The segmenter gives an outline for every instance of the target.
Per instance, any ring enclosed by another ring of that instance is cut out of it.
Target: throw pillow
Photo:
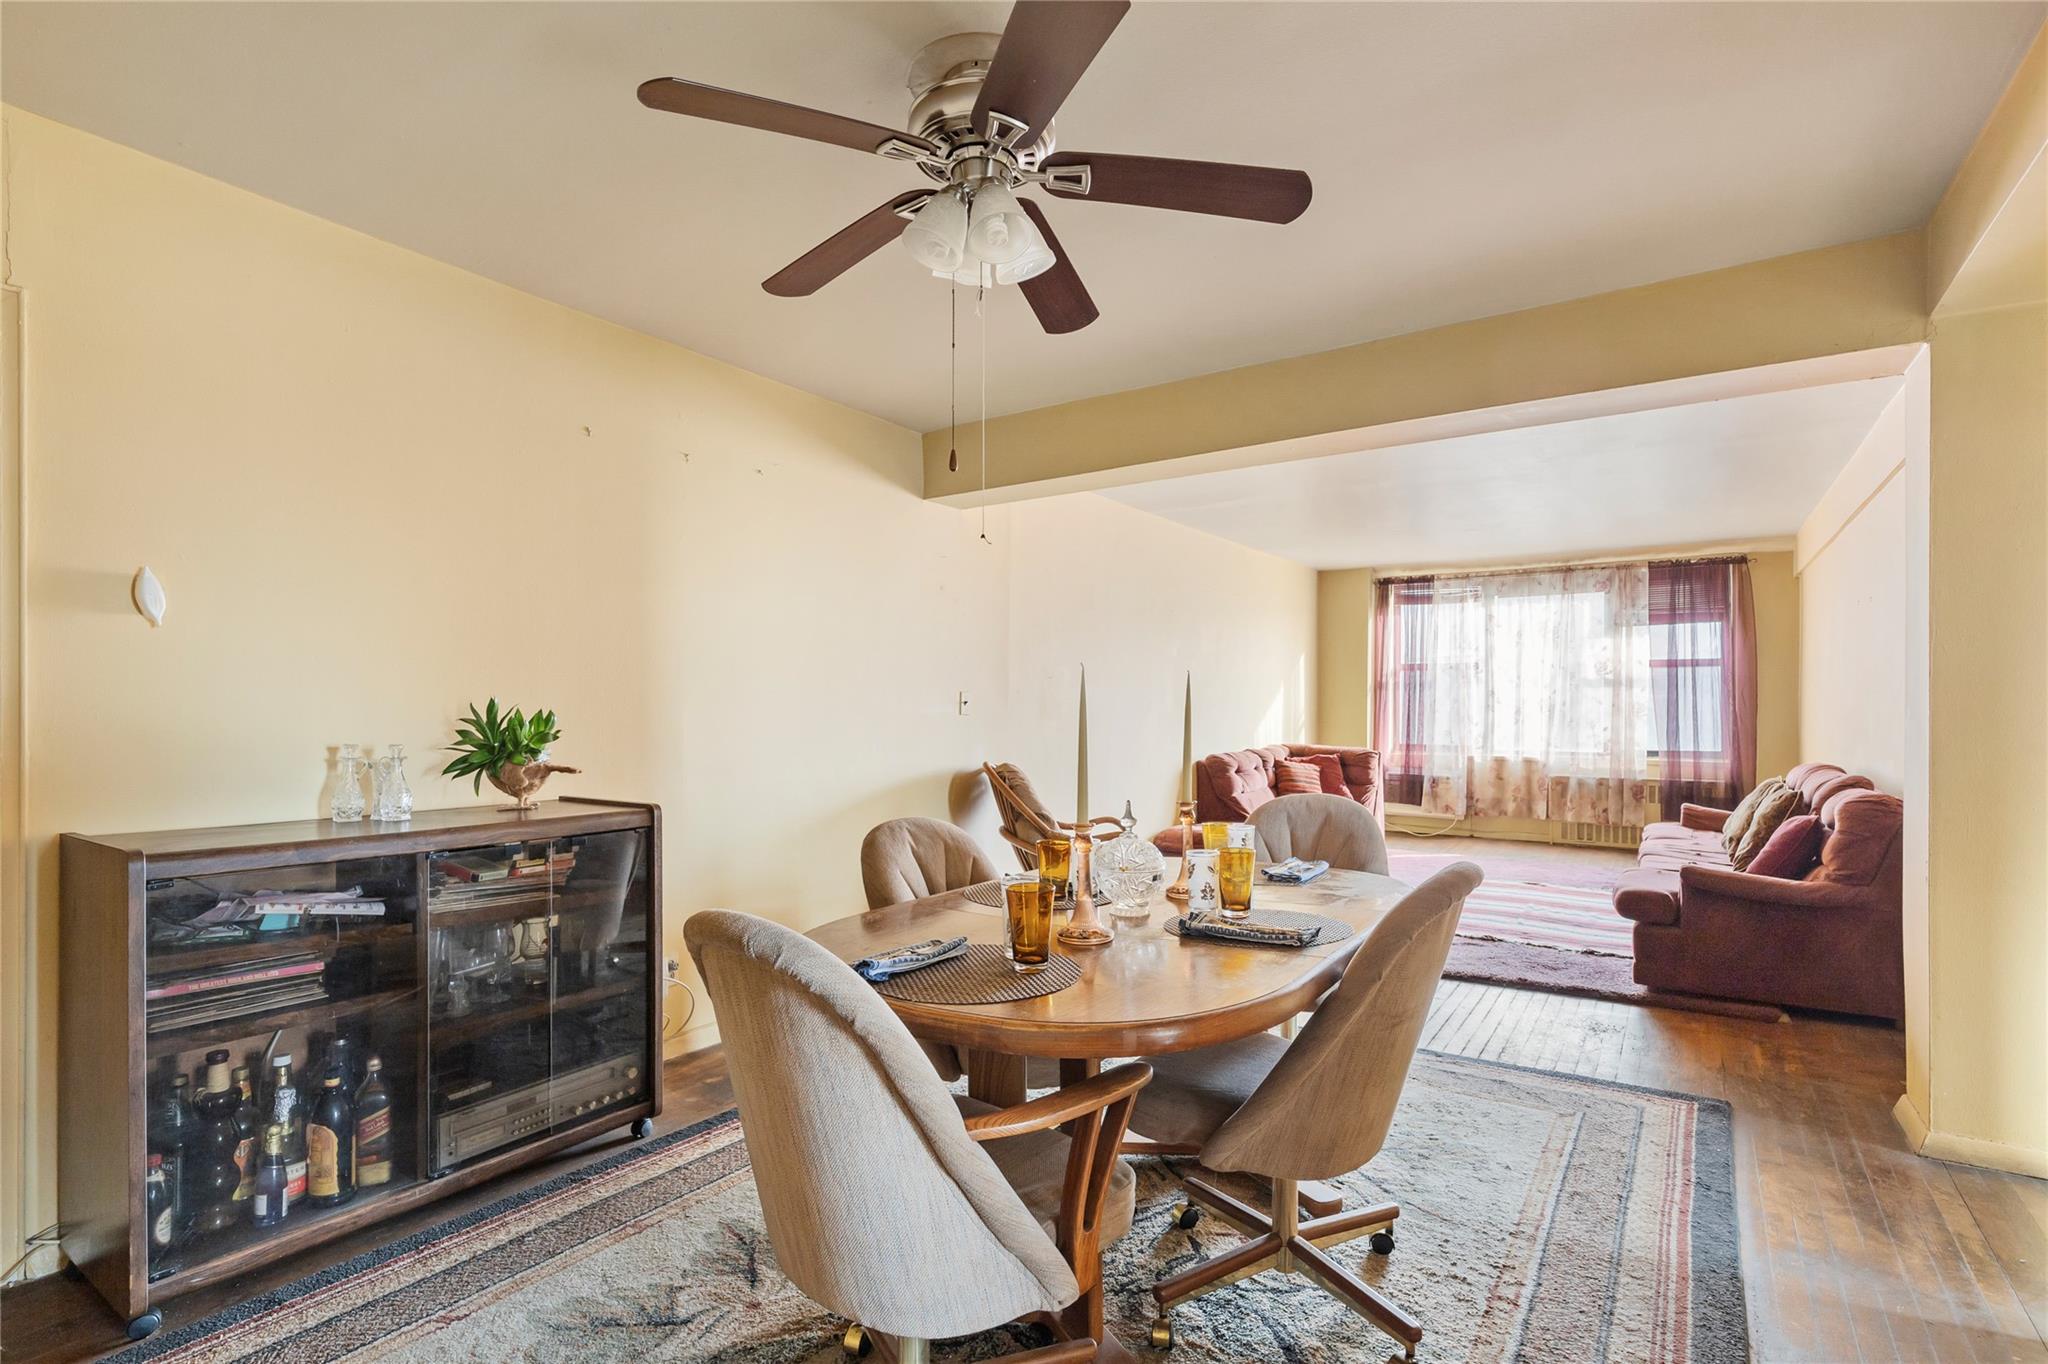
[[[1738,844],[1731,852],[1731,863],[1735,871],[1744,871],[1763,849],[1779,826],[1796,812],[1800,799],[1798,791],[1781,783],[1758,804]]]
[[[1780,823],[1764,846],[1746,868],[1750,874],[1786,879],[1800,879],[1817,864],[1826,830],[1817,814],[1793,815]]]
[[[1342,760],[1337,754],[1313,754],[1294,760],[1308,762],[1315,765],[1320,775],[1322,792],[1352,799],[1356,799],[1344,779]]]
[[[1293,794],[1319,794],[1324,791],[1320,771],[1314,763],[1297,759],[1282,759],[1275,764],[1275,793],[1281,796]]]
[[[1729,815],[1724,824],[1721,837],[1725,850],[1732,856],[1761,803],[1775,790],[1787,788],[1783,778],[1774,777],[1766,780],[1749,793]]]

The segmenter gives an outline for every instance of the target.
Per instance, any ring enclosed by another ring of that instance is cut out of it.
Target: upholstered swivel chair
[[[910,817],[888,821],[873,828],[864,838],[861,851],[861,875],[870,911],[998,879],[997,870],[973,838],[955,826],[929,818]],[[918,1043],[942,1079],[950,1082],[964,1075],[964,1064],[955,1046],[919,1038]]]
[[[1401,900],[1357,950],[1335,989],[1291,1043],[1269,1033],[1167,1057],[1147,1058],[1156,1078],[1138,1099],[1131,1126],[1151,1139],[1197,1145],[1203,1167],[1263,1175],[1273,1181],[1269,1216],[1196,1178],[1185,1183],[1191,1200],[1248,1233],[1246,1242],[1154,1285],[1160,1313],[1152,1331],[1154,1345],[1171,1346],[1170,1306],[1266,1268],[1305,1275],[1401,1342],[1409,1360],[1424,1332],[1419,1322],[1325,1254],[1333,1242],[1374,1232],[1374,1250],[1390,1253],[1398,1205],[1380,1205],[1300,1222],[1296,1185],[1348,1173],[1368,1163],[1382,1148],[1467,896],[1481,882],[1480,868],[1462,861],[1442,870]]]
[[[1093,1359],[1101,1328],[1100,1247],[1123,1236],[1133,1216],[1135,1180],[1116,1154],[1134,1096],[1151,1074],[1144,1064],[1127,1064],[1035,1101],[1000,1111],[949,1095],[901,1023],[869,985],[823,947],[780,925],[735,911],[695,913],[685,924],[685,939],[715,1009],[767,1229],[781,1269],[803,1293],[853,1322],[846,1344],[857,1351],[864,1331],[893,1336],[898,1361],[926,1364],[929,1342],[986,1330],[1028,1315],[1046,1313],[1062,1343],[1012,1357],[1033,1364],[1074,1364]]]
[[[1249,821],[1254,827],[1255,844],[1262,861],[1279,862],[1291,857],[1326,861],[1334,868],[1388,875],[1388,859],[1382,830],[1370,810],[1356,801],[1329,794],[1290,794],[1270,800],[1253,811]]]

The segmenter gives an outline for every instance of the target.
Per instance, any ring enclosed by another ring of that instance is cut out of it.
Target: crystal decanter
[[[343,744],[338,752],[336,782],[331,801],[330,814],[335,823],[360,821],[366,812],[362,786],[363,763],[356,744]]]
[[[1163,877],[1164,857],[1152,843],[1135,833],[1136,822],[1131,805],[1127,800],[1124,813],[1119,818],[1120,834],[1097,846],[1094,852],[1094,881],[1109,901],[1108,913],[1115,918],[1142,920],[1149,917],[1151,896],[1155,887]]]

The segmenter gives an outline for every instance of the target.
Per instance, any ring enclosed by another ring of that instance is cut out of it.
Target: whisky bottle
[[[193,1176],[193,1226],[200,1234],[224,1231],[235,1219],[234,1193],[240,1182],[240,1172],[234,1158],[239,1139],[234,1118],[238,1095],[230,1079],[229,1051],[217,1048],[206,1055],[206,1087],[197,1104],[200,1121],[200,1138],[195,1147],[196,1161]]]
[[[326,1075],[319,1097],[308,1116],[305,1139],[308,1161],[308,1202],[315,1206],[332,1207],[347,1202],[353,1195],[354,1115],[339,1074]]]
[[[181,1236],[196,1204],[189,1198],[192,1168],[198,1162],[196,1149],[200,1124],[187,1099],[189,1080],[181,1074],[171,1077],[167,1090],[153,1083],[158,1096],[151,1109],[146,1126],[146,1144],[148,1152],[160,1156],[172,1205],[173,1238]]]
[[[264,1127],[251,1202],[253,1225],[260,1227],[272,1227],[284,1221],[291,1205],[290,1178],[286,1149],[290,1133],[285,1125],[273,1122]]]
[[[157,1268],[175,1240],[175,1229],[173,1199],[162,1155],[152,1153],[148,1158],[145,1199],[145,1211],[148,1224],[148,1258],[151,1269]]]
[[[307,1183],[307,1158],[304,1135],[305,1110],[291,1072],[292,1055],[278,1054],[272,1061],[271,1102],[271,1122],[283,1126],[286,1133],[285,1152],[290,1181],[289,1198],[295,1203],[305,1198]]]
[[[237,1095],[234,1119],[238,1138],[234,1159],[239,1173],[239,1181],[233,1196],[235,1202],[246,1203],[253,1193],[259,1150],[261,1116],[254,1102],[250,1068],[245,1065],[235,1067],[232,1076]]]
[[[358,1189],[380,1186],[389,1182],[392,1174],[392,1101],[381,1074],[381,1059],[372,1053],[365,1060],[366,1077],[355,1098],[354,1183]]]

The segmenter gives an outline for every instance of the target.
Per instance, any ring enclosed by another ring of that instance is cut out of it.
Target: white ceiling
[[[1129,14],[1058,118],[1063,147],[1297,165],[1315,178],[1315,203],[1289,228],[1121,206],[1057,202],[1050,215],[1104,316],[1081,334],[1045,337],[1013,290],[997,291],[990,321],[991,409],[1000,414],[1910,228],[1924,221],[2048,7],[2038,3],[1556,4],[1145,3]],[[0,14],[5,100],[521,288],[924,430],[944,424],[947,410],[947,292],[891,248],[808,300],[773,299],[757,283],[805,249],[922,177],[903,166],[843,149],[648,111],[633,98],[640,80],[670,73],[899,126],[911,54],[936,36],[1003,25],[1002,3],[6,3]],[[962,319],[963,355],[972,363],[972,317]]]
[[[1791,536],[1856,450],[1902,382],[1893,377],[1796,389],[1132,485],[1103,494],[1140,509],[1317,568],[1434,566],[1590,557],[1642,548],[1751,542]]]

